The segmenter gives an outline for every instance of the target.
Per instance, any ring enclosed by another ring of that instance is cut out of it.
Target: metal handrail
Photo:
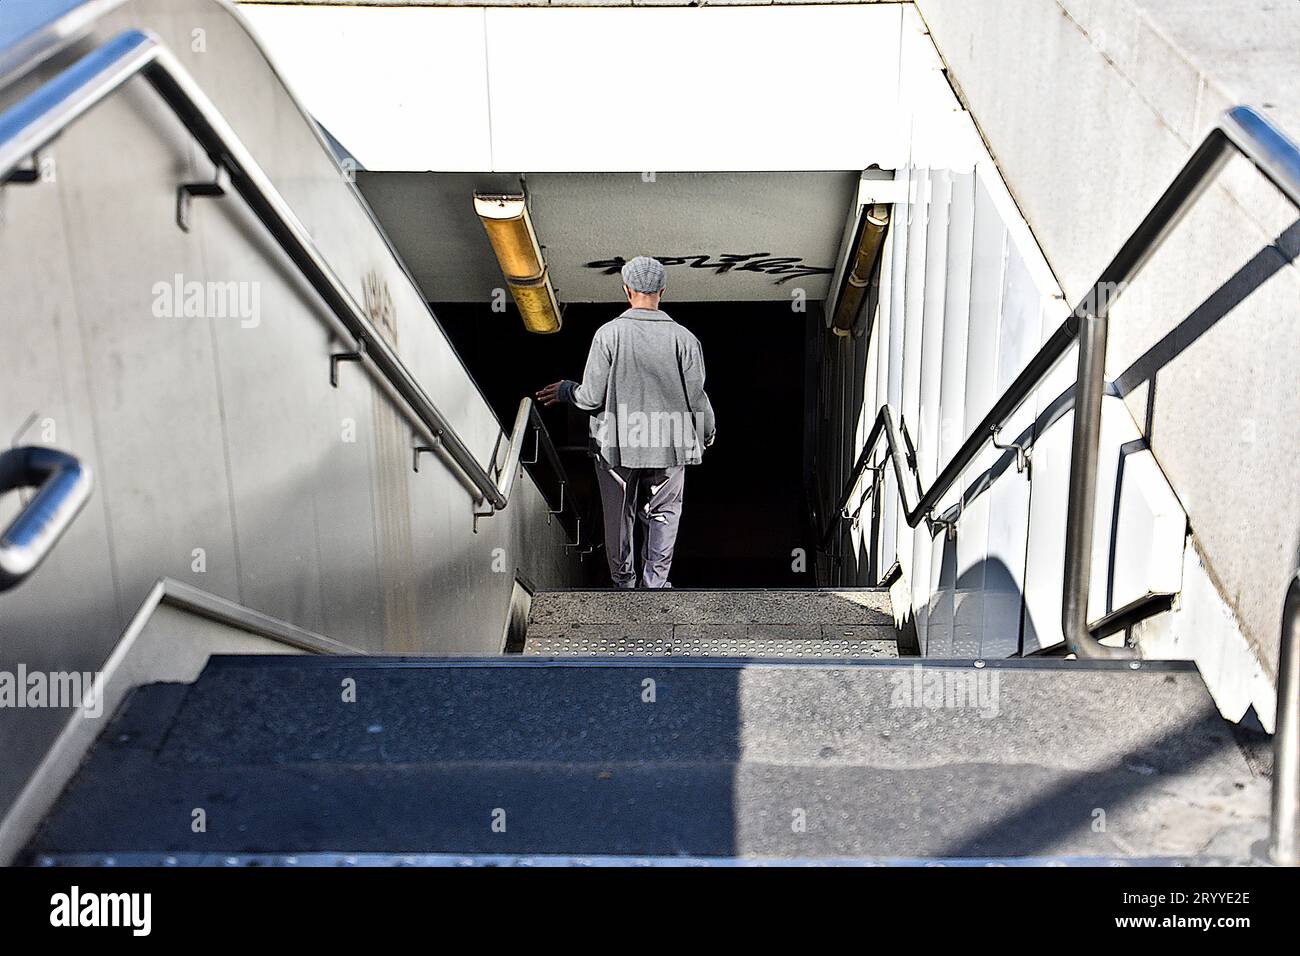
[[[569,483],[568,475],[547,427],[534,400],[528,396],[520,400],[512,429],[505,462],[497,476],[497,488],[506,499],[510,498],[515,481],[523,466],[537,464],[544,457],[559,483],[560,493],[559,507],[552,509],[547,501],[548,516],[562,516],[565,510],[566,490]],[[580,547],[581,515],[576,503],[572,504],[575,520],[575,541],[566,543],[566,547]],[[534,457],[526,462],[522,457],[525,436],[531,430],[534,440]],[[487,513],[480,513],[477,517],[484,517]],[[572,503],[574,499],[569,495],[568,500]]]
[[[852,497],[862,473],[868,469],[876,445],[882,436],[887,442],[886,455],[892,462],[899,489],[904,515],[909,526],[916,527],[923,519],[929,521],[930,509],[924,506],[928,495],[921,494],[920,478],[913,472],[914,481],[920,500],[909,505],[909,483],[906,478],[905,466],[910,467],[910,459],[891,407],[884,404],[879,411],[834,511],[834,515],[827,523],[818,545],[823,550],[828,547],[838,526],[837,521],[846,515],[848,502]]]
[[[1252,162],[1296,207],[1300,209],[1300,149],[1258,112],[1243,105],[1226,111],[1075,308],[1007,388],[927,490],[922,488],[913,456],[905,450],[890,408],[883,405],[819,541],[821,549],[827,548],[882,434],[887,436],[908,525],[915,528],[923,519],[934,526],[933,509],[1011,414],[1029,397],[1045,376],[1077,340],[1080,345],[1074,402],[1074,427],[1067,512],[1062,612],[1062,627],[1068,649],[1081,657],[1132,657],[1132,649],[1103,646],[1093,636],[1087,620],[1108,315],[1112,304],[1173,230],[1234,150]],[[918,500],[909,508],[901,458],[914,475]]]
[[[0,592],[16,587],[41,563],[87,502],[93,486],[91,469],[74,456],[52,448],[28,446],[6,450],[0,454],[0,494],[19,488],[34,487],[39,489],[18,514],[0,534]]]
[[[356,357],[429,443],[444,449],[469,480],[476,493],[475,503],[485,501],[496,511],[506,507],[514,479],[500,485],[480,463],[379,332],[317,248],[311,236],[217,108],[170,51],[149,31],[127,30],[87,54],[0,115],[0,181],[59,134],[67,126],[136,75],[143,76],[168,105],[236,191],[330,310],[326,324]],[[515,425],[505,457],[518,462],[518,446],[527,432]]]
[[[534,403],[531,408],[538,435],[538,453],[546,458],[552,471],[558,480],[559,500],[557,507],[552,509],[548,506],[548,515],[562,518],[566,508],[566,500],[571,507],[574,518],[574,540],[566,543],[565,547],[577,549],[580,556],[591,553],[596,545],[594,540],[584,549],[582,545],[582,510],[575,495],[566,493],[571,483],[559,453],[541,416],[538,406]]]
[[[519,473],[522,450],[522,439],[532,422],[532,410],[533,402],[531,398],[525,397],[520,402],[511,432],[511,437],[507,448],[505,461],[499,474],[496,484],[497,490],[504,500],[508,501],[513,490],[514,483]]]

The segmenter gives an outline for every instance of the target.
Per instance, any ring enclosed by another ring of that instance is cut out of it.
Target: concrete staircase
[[[635,656],[874,659],[899,657],[898,642],[888,591],[877,589],[852,590],[638,590],[543,591],[533,596],[524,653],[533,656]]]
[[[909,662],[897,659],[746,661],[677,657],[680,639],[694,653],[692,627],[876,627],[862,618],[882,614],[878,596],[807,594],[798,600],[761,591],[743,595],[684,592],[674,595],[540,595],[533,614],[540,648],[550,632],[590,627],[596,640],[632,639],[636,627],[662,627],[660,656],[598,658],[515,656],[466,660],[354,657],[214,657],[195,683],[145,685],[123,705],[29,847],[25,859],[38,864],[246,864],[617,861],[917,861],[1248,861],[1267,824],[1268,792],[1190,664],[1046,660]],[[757,640],[824,642],[827,637],[783,636]],[[632,623],[596,619],[631,614]]]

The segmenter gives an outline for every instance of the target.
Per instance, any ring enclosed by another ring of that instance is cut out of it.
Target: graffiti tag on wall
[[[747,254],[665,256],[659,255],[653,256],[666,266],[686,265],[694,269],[710,270],[718,276],[731,272],[751,272],[775,276],[774,284],[779,285],[797,278],[816,275],[828,275],[834,272],[832,268],[807,265],[801,257],[773,257],[767,251]],[[612,258],[585,263],[587,268],[601,270],[604,275],[612,276],[618,274],[627,260],[619,255]]]

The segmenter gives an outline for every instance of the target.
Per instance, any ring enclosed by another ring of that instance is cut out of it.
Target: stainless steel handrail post
[[[1097,488],[1097,478],[1108,320],[1104,314],[1085,317],[1081,329],[1075,390],[1072,450],[1068,486],[1061,621],[1068,650],[1080,657],[1132,657],[1133,650],[1102,645],[1091,634],[1088,617]]]
[[[1283,613],[1279,657],[1276,713],[1273,746],[1274,754],[1269,855],[1271,860],[1280,865],[1294,866],[1300,863],[1300,848],[1296,845],[1300,839],[1300,570],[1296,571],[1288,589]]]

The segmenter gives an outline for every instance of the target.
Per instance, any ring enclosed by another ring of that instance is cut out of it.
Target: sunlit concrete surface
[[[368,670],[360,660],[260,661],[230,657],[211,665],[188,694],[174,684],[143,688],[90,758],[31,847],[36,858],[82,853],[154,851],[297,854],[321,851],[606,854],[736,857],[1005,857],[1063,855],[1114,858],[1215,855],[1225,862],[1249,862],[1266,820],[1267,794],[1190,666],[1174,664],[1146,668],[1019,662],[1001,667],[930,667],[887,661],[805,665],[582,661],[388,665]],[[955,708],[924,687],[975,676],[980,680]],[[340,705],[336,688],[342,673],[355,674],[369,692],[354,705]],[[190,810],[219,804],[206,833],[191,833]],[[508,825],[489,827],[488,807],[500,807]],[[647,679],[656,688],[653,707],[639,700]],[[254,707],[265,719],[241,719]]]

